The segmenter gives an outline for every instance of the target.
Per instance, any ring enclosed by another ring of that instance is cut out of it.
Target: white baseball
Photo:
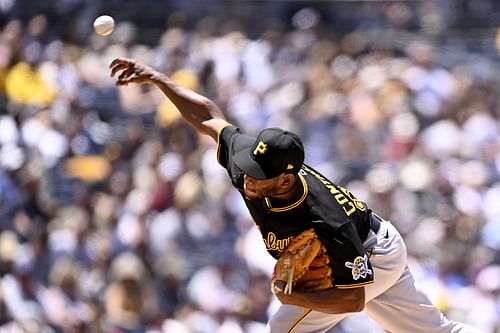
[[[102,36],[106,36],[110,35],[113,31],[115,24],[113,17],[112,17],[108,15],[103,15],[96,18],[93,24],[94,30],[97,34]]]

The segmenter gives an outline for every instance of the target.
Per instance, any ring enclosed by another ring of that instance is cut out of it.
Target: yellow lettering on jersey
[[[262,141],[260,141],[258,145],[254,150],[253,153],[254,155],[261,154],[265,154],[265,153],[267,150],[267,144],[266,144]]]
[[[271,232],[267,234],[267,238],[264,238],[263,240],[265,244],[267,250],[273,250],[281,252],[287,247],[290,241],[293,237],[289,237],[284,239],[278,239],[274,233],[272,232]]]
[[[342,193],[338,193],[338,194],[334,196],[338,203],[341,205],[345,204],[348,200]]]
[[[348,205],[351,207],[348,211],[345,206],[342,207],[345,212],[347,216],[349,216],[356,211],[356,208],[352,202],[348,202]]]
[[[349,199],[353,202],[357,209],[364,211],[365,209],[365,207],[362,202],[353,196],[352,193],[345,188],[341,186],[339,186],[339,187],[344,194],[349,197]]]
[[[303,168],[308,172],[318,179],[330,192],[334,197],[338,204],[342,206],[343,209],[347,216],[349,216],[354,213],[357,209],[363,211],[365,210],[363,203],[357,199],[346,189],[340,186],[338,188],[325,178],[316,172],[304,165]]]

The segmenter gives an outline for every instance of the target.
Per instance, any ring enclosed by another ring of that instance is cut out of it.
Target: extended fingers
[[[133,71],[129,69],[127,69],[121,73],[118,77],[117,82],[120,84],[125,84],[134,80],[136,77],[135,73],[133,73]]]
[[[117,72],[126,70],[128,69],[128,65],[124,64],[116,64],[112,67],[111,68],[111,77],[114,77]]]
[[[118,71],[121,71],[127,69],[131,70],[135,65],[135,60],[121,57],[115,59],[110,63],[109,67],[111,70],[111,74],[112,78]]]
[[[148,67],[140,63],[136,63],[134,59],[120,57],[115,59],[110,63],[109,67],[111,70],[110,74],[112,78],[113,76],[118,75],[116,85],[126,85],[129,83],[144,83],[148,80],[150,73],[151,69]]]
[[[109,66],[109,68],[111,68],[117,65],[123,65],[134,64],[135,62],[135,60],[123,57],[119,57],[112,60],[112,61]]]

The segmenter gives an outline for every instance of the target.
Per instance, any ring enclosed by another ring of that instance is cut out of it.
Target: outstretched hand
[[[110,63],[109,67],[111,70],[111,77],[113,77],[118,73],[120,73],[116,81],[116,85],[126,85],[129,83],[150,83],[152,78],[156,71],[150,67],[139,62],[133,59],[125,58],[121,57],[115,59]]]

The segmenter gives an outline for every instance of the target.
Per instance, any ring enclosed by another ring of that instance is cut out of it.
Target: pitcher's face
[[[247,199],[252,200],[261,200],[267,197],[271,197],[279,192],[281,184],[281,175],[273,178],[263,180],[259,180],[245,174],[244,177],[244,192]]]

